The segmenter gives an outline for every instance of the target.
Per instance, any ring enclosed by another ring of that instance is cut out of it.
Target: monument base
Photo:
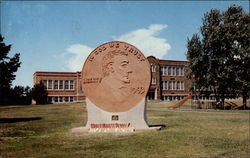
[[[86,99],[87,108],[88,116],[88,120],[86,126],[89,130],[89,132],[132,132],[136,130],[137,129],[148,129],[149,127],[146,120],[145,99],[145,98],[141,100],[138,104],[131,109],[125,112],[108,112],[101,109],[94,104],[87,98]]]
[[[146,109],[145,98],[141,100],[138,104],[131,109],[125,112],[108,112],[103,110],[99,108],[94,104],[87,98],[86,99],[86,103],[88,115],[88,120],[86,126],[84,127],[72,128],[72,132],[76,133],[81,132],[133,132],[139,130],[144,130],[151,129],[158,130],[162,128],[160,127],[149,127],[147,122],[146,113]]]
[[[134,132],[148,130],[161,130],[162,128],[162,126],[153,127],[149,127],[145,129],[136,129],[132,128],[134,129],[131,128],[130,130],[128,129],[122,129],[124,130],[115,128],[109,129],[93,129],[87,128],[85,125],[84,127],[80,127],[72,128],[71,131],[73,134],[81,134],[85,132],[96,133],[115,133],[115,132],[119,133]]]

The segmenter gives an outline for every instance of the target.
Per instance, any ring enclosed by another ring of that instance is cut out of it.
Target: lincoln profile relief
[[[117,106],[123,102],[126,101],[129,96],[129,85],[131,81],[130,80],[130,74],[134,72],[131,69],[129,61],[127,57],[129,53],[119,50],[109,51],[103,58],[102,61],[102,77],[103,75],[101,82],[98,86],[96,90],[96,95],[102,100],[109,100],[112,105]]]

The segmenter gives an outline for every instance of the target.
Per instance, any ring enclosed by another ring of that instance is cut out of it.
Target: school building
[[[188,61],[166,60],[158,59],[152,56],[147,57],[150,64],[151,72],[152,73],[151,77],[151,83],[147,97],[148,100],[182,100],[185,96],[189,95],[189,88],[192,82],[186,77],[188,68]],[[34,73],[33,78],[33,85],[42,82],[46,86],[48,93],[48,101],[52,103],[73,102],[82,102],[85,100],[84,91],[82,88],[82,79],[81,72],[43,72],[39,71]]]

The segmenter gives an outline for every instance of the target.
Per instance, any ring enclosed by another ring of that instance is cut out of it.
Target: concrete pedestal
[[[73,128],[72,131],[73,133],[90,132],[133,132],[137,130],[148,130],[150,129],[157,130],[161,129],[161,126],[149,127],[147,122],[146,113],[146,107],[145,98],[141,100],[138,104],[131,109],[125,112],[108,112],[101,109],[96,106],[87,98],[86,97],[86,101],[88,116],[88,120],[86,126],[84,127]]]
[[[101,131],[99,132],[106,131],[118,131],[116,132],[123,131],[133,131],[136,129],[147,129],[149,128],[147,122],[146,115],[145,102],[145,98],[141,100],[138,104],[131,109],[125,112],[108,112],[101,109],[96,106],[87,98],[86,99],[87,108],[88,116],[88,122],[87,120],[86,128],[90,130],[91,131]]]

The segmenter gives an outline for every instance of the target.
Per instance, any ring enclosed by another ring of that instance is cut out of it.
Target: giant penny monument
[[[84,64],[82,71],[82,85],[84,93],[86,97],[86,103],[88,115],[88,120],[85,128],[92,132],[104,132],[115,131],[113,132],[133,131],[137,129],[149,129],[147,122],[145,112],[146,108],[145,99],[150,85],[151,77],[150,66],[148,61],[139,49],[129,43],[117,41],[112,41],[99,46],[90,53]]]

